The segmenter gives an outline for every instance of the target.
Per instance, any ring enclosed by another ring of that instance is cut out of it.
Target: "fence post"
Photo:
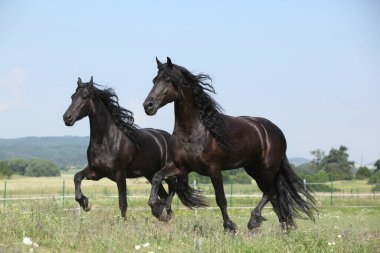
[[[197,186],[196,181],[195,179],[193,182],[194,189],[197,190]],[[195,207],[195,217],[197,217],[197,210]]]
[[[3,201],[3,207],[7,206],[6,205],[6,179],[4,182],[4,186]]]
[[[62,205],[64,208],[64,204],[65,190],[65,180],[63,180],[62,187]]]
[[[333,204],[333,179],[331,175],[330,176],[330,204],[331,208]]]
[[[306,179],[303,179],[304,189],[306,193],[307,191],[307,186]],[[304,199],[306,202],[307,199],[305,193],[304,195]]]
[[[233,179],[231,176],[230,181],[230,206],[233,207]]]

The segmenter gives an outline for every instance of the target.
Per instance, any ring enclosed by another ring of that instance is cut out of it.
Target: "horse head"
[[[81,78],[78,78],[77,84],[77,88],[75,92],[71,97],[72,101],[70,105],[66,111],[63,116],[64,123],[68,126],[74,126],[75,122],[89,115],[91,110],[91,101],[93,97],[93,88],[94,84],[93,82],[93,78],[91,75],[91,79],[89,82],[85,83],[82,82]]]

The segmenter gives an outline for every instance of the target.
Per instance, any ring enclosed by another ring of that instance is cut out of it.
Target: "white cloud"
[[[22,87],[26,77],[25,71],[21,68],[15,68],[9,72],[7,76],[0,76],[0,112],[4,112],[9,110],[15,108],[25,105],[24,95]]]

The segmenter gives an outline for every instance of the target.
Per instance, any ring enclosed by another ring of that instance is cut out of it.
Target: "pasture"
[[[141,196],[128,198],[127,222],[120,220],[116,195],[117,189],[115,183],[105,179],[98,181],[83,181],[83,193],[89,197],[93,209],[88,213],[81,211],[72,196],[73,190],[72,174],[66,174],[59,178],[33,178],[17,177],[7,181],[7,198],[28,197],[49,197],[42,200],[7,200],[5,207],[0,207],[0,252],[178,252],[380,252],[380,195],[376,194],[344,196],[345,197],[334,196],[333,206],[330,208],[330,196],[318,195],[317,197],[320,213],[315,223],[308,220],[297,220],[298,229],[285,233],[280,230],[277,219],[269,204],[262,215],[269,220],[264,223],[256,235],[248,234],[247,225],[251,210],[244,207],[253,207],[259,201],[260,197],[233,197],[229,215],[238,227],[238,233],[234,236],[224,234],[221,222],[221,215],[212,196],[207,197],[211,208],[194,211],[184,209],[176,197],[173,202],[174,217],[167,223],[160,222],[151,215],[147,202],[150,185],[141,180],[127,180],[128,195]],[[341,185],[345,187],[344,192],[363,193],[370,193],[370,188],[362,181],[334,182],[336,186]],[[233,194],[261,194],[255,185],[233,185]],[[29,237],[40,246],[36,247],[23,244],[23,237]],[[201,185],[206,194],[212,194],[212,187]],[[65,200],[61,199],[63,179],[65,182]],[[225,184],[226,194],[230,193],[230,186]],[[4,181],[0,181],[2,197]],[[231,195],[226,200],[231,201]]]

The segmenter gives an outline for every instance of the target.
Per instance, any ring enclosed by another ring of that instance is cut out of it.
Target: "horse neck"
[[[95,141],[95,143],[102,143],[105,138],[110,137],[110,129],[113,125],[117,128],[112,118],[110,113],[102,102],[97,98],[96,97],[93,101],[92,107],[92,111],[89,116],[90,126],[90,136],[91,140]]]
[[[182,99],[175,101],[175,119],[174,134],[178,133],[182,133],[186,135],[190,135],[195,130],[199,130],[203,125],[200,119],[194,99],[194,97],[190,89],[186,87],[182,87],[181,91]]]

